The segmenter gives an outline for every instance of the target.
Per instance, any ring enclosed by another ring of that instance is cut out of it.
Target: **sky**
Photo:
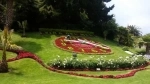
[[[115,6],[113,10],[111,10],[109,14],[113,14],[115,15],[116,23],[120,24],[119,25],[119,26],[123,26],[126,27],[128,25],[135,25],[141,29],[139,29],[142,33],[142,35],[144,35],[148,33],[150,33],[150,28],[149,30],[150,26],[150,0],[111,0],[111,2],[105,4],[108,6],[110,6],[114,4]]]

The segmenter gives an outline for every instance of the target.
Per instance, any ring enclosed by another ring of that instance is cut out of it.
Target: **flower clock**
[[[84,39],[68,39],[64,36],[62,36],[58,38],[55,40],[55,45],[59,48],[64,50],[78,53],[91,54],[112,54],[112,50],[107,46],[103,44],[98,43]]]

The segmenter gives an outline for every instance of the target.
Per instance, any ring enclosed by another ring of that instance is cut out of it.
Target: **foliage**
[[[142,55],[146,54],[146,50],[143,46],[142,48],[137,48],[134,50],[138,53],[136,54],[142,54]]]
[[[147,34],[142,37],[144,39],[142,40],[146,42],[144,43],[146,47],[146,54],[150,54],[150,33],[148,34]]]
[[[0,23],[5,23],[5,18],[4,18],[6,14],[6,6],[5,8],[6,1],[5,0],[1,0],[0,3]]]
[[[131,69],[140,67],[144,65],[147,65],[147,63],[146,59],[142,58],[144,57],[135,56],[131,57],[131,56],[124,58],[121,57],[115,60],[114,59],[104,60],[104,59],[101,55],[101,57],[96,59],[96,60],[91,59],[87,60],[83,60],[68,58],[63,59],[65,60],[61,60],[58,58],[59,59],[54,59],[53,61],[48,63],[48,65],[53,67],[55,68],[69,70],[77,69],[82,70],[88,69],[89,70],[96,70],[96,68],[101,68],[99,69],[103,70],[110,69],[108,70],[124,69]]]
[[[126,27],[121,26],[117,28],[117,32],[116,37],[119,44],[125,45],[130,47],[131,46],[137,46],[139,42],[144,41],[139,37],[141,36],[141,32],[140,32],[139,28],[134,25],[129,25]]]
[[[48,33],[49,34],[64,35],[70,35],[79,36],[86,35],[84,36],[88,35],[86,36],[92,36],[95,34],[92,32],[88,31],[74,30],[70,30],[58,29],[54,29],[50,28],[52,29],[46,28],[39,28],[40,33],[42,34],[46,33],[44,34]]]
[[[108,21],[108,22],[103,23],[102,26],[103,36],[106,41],[106,38],[113,40],[114,40],[114,39],[117,34],[117,28],[118,26],[115,19],[113,17],[113,19]]]
[[[107,7],[105,2],[110,2],[111,0],[71,0],[27,0],[23,1],[19,0],[15,0],[14,8],[15,10],[15,18],[14,27],[17,20],[18,21],[22,21],[27,20],[29,25],[29,30],[39,30],[34,28],[43,27],[58,27],[64,29],[72,29],[89,30],[95,32],[93,33],[98,32],[95,30],[102,30],[102,28],[100,25],[99,27],[95,25],[110,21],[113,17],[113,15],[108,14],[114,7],[114,5]],[[17,29],[16,27],[13,28]]]
[[[122,48],[124,51],[129,51],[129,47],[125,46]]]
[[[122,27],[118,27],[118,31],[117,29],[118,34],[117,32],[118,43],[124,45],[129,46],[133,46],[134,41],[131,34],[130,34],[128,29],[124,27],[120,26]]]
[[[19,27],[23,29],[23,36],[27,35],[26,34],[25,31],[27,27],[28,23],[27,25],[27,20],[25,20],[21,22],[19,21],[17,21],[19,26]]]
[[[18,26],[17,21],[21,21],[20,22],[27,20],[28,24],[28,26],[30,29],[30,31],[37,30],[39,29],[37,29],[38,25],[37,25],[41,20],[40,21],[41,17],[39,11],[37,7],[37,0],[23,0],[25,1],[19,0],[15,0],[14,7],[14,16],[15,14],[14,23],[14,29],[18,28],[17,24]]]
[[[0,44],[1,43],[0,47],[3,47],[4,45],[4,41],[7,40],[6,43],[6,49],[9,50],[22,50],[24,49],[20,46],[16,46],[18,45],[12,43],[12,36],[13,30],[12,30],[8,33],[7,31],[7,39],[4,38],[4,30],[3,32],[0,36],[1,36],[0,42],[1,40]]]
[[[148,34],[147,34],[142,37],[145,42],[150,42],[150,33]]]
[[[141,32],[140,32],[139,28],[134,25],[128,25],[127,28],[129,29],[129,33],[133,34],[135,36],[141,36]]]

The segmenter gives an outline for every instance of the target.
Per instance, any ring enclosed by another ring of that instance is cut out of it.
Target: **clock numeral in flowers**
[[[99,52],[93,49],[91,49],[91,51],[97,53],[95,52]]]
[[[84,49],[81,49],[82,52],[84,52]]]
[[[66,43],[60,43],[64,46],[66,46]]]
[[[100,51],[105,52],[106,52],[106,50],[100,49]]]
[[[61,39],[61,42],[64,42],[64,39]]]
[[[68,47],[69,50],[73,50],[73,48],[72,47]]]

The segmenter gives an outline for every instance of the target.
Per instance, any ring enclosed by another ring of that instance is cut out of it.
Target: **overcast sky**
[[[124,26],[126,27],[128,25],[135,25],[140,28],[140,32],[141,31],[143,35],[149,33],[150,33],[150,28],[149,30],[150,26],[150,0],[110,0],[112,1],[106,4],[109,6],[110,6],[114,4],[115,4],[115,5],[114,9],[110,12],[110,14],[114,14],[115,16],[116,21],[120,26]]]

